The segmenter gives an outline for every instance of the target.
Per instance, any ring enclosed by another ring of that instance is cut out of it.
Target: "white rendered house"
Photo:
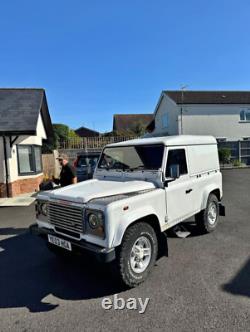
[[[10,197],[29,192],[33,192],[39,188],[39,185],[43,178],[43,174],[41,152],[42,141],[50,138],[53,134],[53,130],[47,104],[45,92],[43,89],[0,89],[0,197]]]
[[[159,136],[185,134],[196,135],[212,135],[219,141],[231,141],[246,140],[250,139],[250,91],[163,91],[156,106],[154,114],[154,119],[148,127],[150,133],[146,136]]]

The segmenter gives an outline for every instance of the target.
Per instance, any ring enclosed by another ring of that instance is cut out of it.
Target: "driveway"
[[[248,331],[250,326],[250,169],[240,170],[236,169],[223,171],[224,189],[224,202],[227,216],[222,218],[217,230],[209,235],[199,235],[193,230],[191,236],[185,239],[169,238],[169,257],[160,259],[146,282],[138,287],[130,290],[123,289],[106,268],[89,260],[78,258],[66,262],[58,259],[47,250],[42,240],[29,234],[27,229],[34,219],[34,206],[18,208],[0,208],[0,331],[7,331],[93,331],[122,331],[126,330],[153,331],[196,331],[217,329],[221,331]],[[104,310],[101,305],[103,297],[113,298],[115,293],[124,298],[150,298],[145,314],[140,314],[135,310]]]

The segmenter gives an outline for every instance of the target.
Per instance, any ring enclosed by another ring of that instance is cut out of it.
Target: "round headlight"
[[[48,204],[44,203],[42,205],[41,203],[40,209],[41,213],[45,216],[47,216],[48,210],[47,205]]]
[[[101,220],[100,220],[96,214],[92,213],[90,215],[89,213],[88,221],[91,228],[94,229],[98,227],[99,227],[100,223]]]

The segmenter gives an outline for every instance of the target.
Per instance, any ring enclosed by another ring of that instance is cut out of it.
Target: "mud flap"
[[[167,236],[166,232],[163,232],[158,234],[158,258],[162,257],[163,256],[169,257],[168,256],[168,247]]]
[[[225,206],[220,203],[219,204],[219,215],[221,216],[225,216]]]

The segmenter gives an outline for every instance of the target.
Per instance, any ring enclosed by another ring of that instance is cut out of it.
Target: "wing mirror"
[[[179,164],[175,164],[171,165],[169,169],[169,173],[170,177],[169,177],[165,180],[164,184],[166,187],[168,183],[171,182],[180,177],[180,168]]]
[[[170,177],[174,179],[176,179],[180,177],[180,169],[179,164],[174,164],[170,166]]]

